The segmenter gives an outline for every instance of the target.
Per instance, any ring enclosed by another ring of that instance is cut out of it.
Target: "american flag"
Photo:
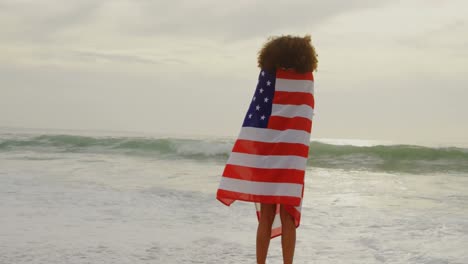
[[[281,234],[281,223],[279,217],[279,204],[284,204],[286,209],[295,219],[296,227],[300,225],[301,208],[304,186],[304,178],[309,149],[309,143],[314,111],[314,97],[313,92],[314,82],[312,72],[302,73],[280,69],[272,73],[262,70],[259,75],[257,86],[244,120],[240,133],[234,145],[224,169],[217,193],[217,199],[228,206],[236,200],[255,202],[258,218],[261,203],[277,204],[277,212],[272,229],[272,238]]]

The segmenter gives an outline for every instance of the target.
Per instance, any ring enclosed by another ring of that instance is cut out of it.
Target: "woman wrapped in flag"
[[[259,223],[257,231],[256,249],[257,263],[265,263],[267,255],[270,239],[281,235],[281,239],[284,263],[292,263],[295,249],[296,229],[300,223],[302,202],[304,190],[304,178],[309,149],[309,143],[312,126],[312,119],[314,112],[314,83],[313,72],[317,67],[317,55],[309,37],[288,36],[271,37],[259,51],[258,64],[260,71],[256,88],[240,132],[224,169],[217,193],[217,200],[228,206],[237,200],[255,203]]]

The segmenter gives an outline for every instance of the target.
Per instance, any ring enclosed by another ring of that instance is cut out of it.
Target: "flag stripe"
[[[308,105],[299,105],[295,106],[278,104],[273,104],[272,107],[272,116],[292,117],[296,117],[297,116],[306,118],[310,120],[312,120],[313,116],[313,111],[315,110]]]
[[[236,141],[232,151],[237,152],[249,154],[262,155],[288,155],[299,156],[307,158],[308,154],[309,147],[302,144],[294,143],[280,143],[282,142],[272,143],[261,142],[246,140],[242,140],[240,139]]]
[[[299,197],[288,196],[270,195],[259,195],[248,193],[232,191],[220,188],[217,192],[218,199],[228,198],[229,199],[239,200],[246,201],[262,203],[268,203],[272,204],[279,203],[283,204],[296,205],[301,202],[301,198]]]
[[[312,72],[300,73],[278,69],[276,73],[276,78],[279,79],[285,79],[304,80],[314,80]]]
[[[266,128],[242,127],[238,137],[238,139],[242,139],[255,141],[268,142],[277,142],[294,143],[298,143],[303,144],[309,146],[310,142],[310,135],[308,132],[297,130],[289,130],[288,133],[284,133],[284,131],[275,130]]]
[[[279,130],[288,130],[286,129],[302,130],[311,133],[312,121],[309,119],[301,117],[297,117],[289,118],[278,116],[271,116],[268,123],[268,128]]]
[[[232,152],[227,162],[229,164],[251,167],[258,168],[286,169],[292,169],[305,170],[307,159],[302,157],[292,156],[267,156],[248,154]]]
[[[237,179],[227,177],[223,177],[220,185],[220,189],[228,190],[236,192],[242,192],[256,195],[279,196],[286,196],[301,197],[303,185],[302,184],[284,183],[257,182]]]
[[[311,93],[293,92],[288,92],[278,91],[274,93],[273,104],[294,105],[308,105],[312,108],[314,108],[314,98],[312,94]]]
[[[237,165],[227,164],[223,172],[223,176],[227,177],[240,179],[261,182],[277,182],[290,183],[303,184],[304,180],[305,171],[301,170],[291,169],[271,169],[257,168],[242,166]]]
[[[297,80],[281,79],[277,79],[276,82],[275,87],[275,91],[295,92],[314,93],[314,81]]]

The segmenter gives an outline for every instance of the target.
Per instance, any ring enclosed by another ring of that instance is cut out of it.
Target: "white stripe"
[[[302,184],[282,183],[259,182],[242,180],[225,177],[222,177],[220,184],[219,189],[230,191],[250,194],[257,195],[280,196],[284,196],[301,197],[302,193]]]
[[[315,110],[308,105],[289,105],[273,104],[272,107],[272,114],[270,115],[276,116],[289,117],[287,118],[298,117],[303,117],[312,120],[314,114],[312,110]]]
[[[297,80],[283,79],[277,78],[279,79],[276,79],[275,87],[275,91],[297,92],[315,93],[314,92],[314,82],[310,80]]]
[[[310,133],[300,130],[294,130],[290,129],[283,131],[276,130],[264,128],[246,127],[242,127],[239,135],[237,139],[274,143],[278,142],[291,143],[298,143],[303,144],[309,146],[310,142]]]
[[[286,155],[257,155],[234,152],[231,152],[229,159],[228,158],[227,164],[259,168],[276,169],[274,168],[283,169],[292,169],[305,170],[306,166],[307,159],[303,157]]]

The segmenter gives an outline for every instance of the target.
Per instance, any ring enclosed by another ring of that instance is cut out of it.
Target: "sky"
[[[232,1],[210,0],[190,1],[122,0],[106,1],[84,0],[0,0],[0,127],[17,127],[63,129],[128,131],[174,135],[200,135],[218,137],[236,137],[255,88],[259,70],[256,65],[257,52],[269,36],[310,34],[319,57],[319,66],[315,76],[315,112],[311,138],[367,139],[409,142],[468,142],[468,51],[468,2],[452,0],[442,1],[431,0],[381,1],[374,0],[282,1]]]

